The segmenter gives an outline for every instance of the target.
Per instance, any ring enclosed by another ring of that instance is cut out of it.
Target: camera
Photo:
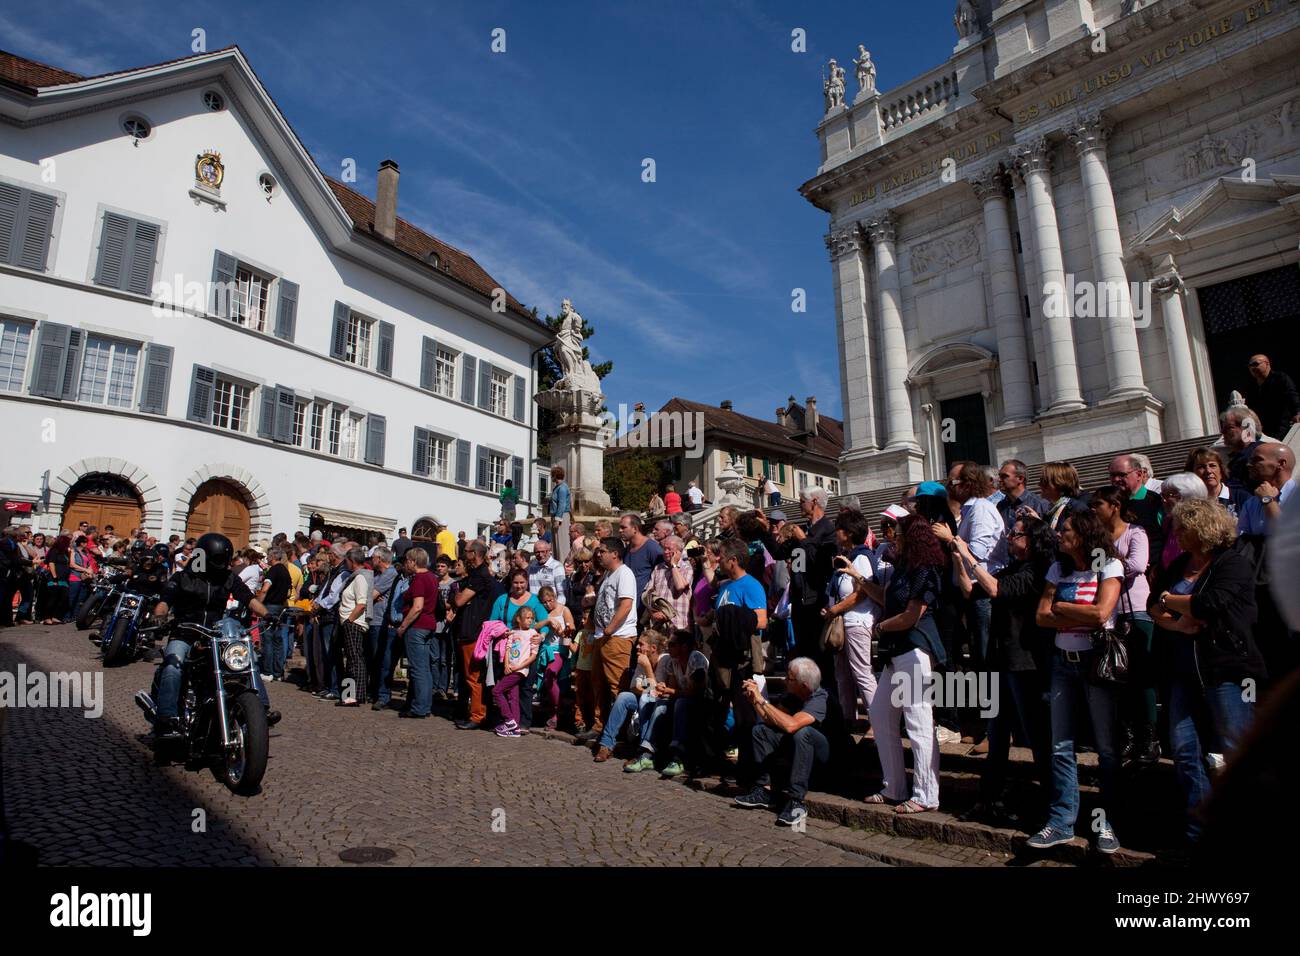
[[[703,547],[697,547],[695,548],[691,548],[687,550],[687,556],[692,559],[704,558],[705,550]]]

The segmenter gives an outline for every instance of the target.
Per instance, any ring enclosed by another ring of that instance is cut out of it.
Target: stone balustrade
[[[944,72],[925,76],[907,86],[893,91],[884,98],[879,108],[882,128],[886,134],[937,110],[941,110],[949,103],[956,100],[959,95],[957,72],[947,68]]]

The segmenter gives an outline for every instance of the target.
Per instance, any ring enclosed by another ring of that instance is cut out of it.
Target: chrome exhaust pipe
[[[138,691],[134,698],[135,702],[145,714],[146,718],[152,722],[156,719],[156,706],[149,694],[143,691]]]

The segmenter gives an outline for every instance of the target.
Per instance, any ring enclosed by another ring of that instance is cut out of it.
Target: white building
[[[241,542],[318,526],[392,533],[433,515],[468,533],[500,513],[495,494],[512,477],[528,502],[534,445],[533,354],[551,335],[467,255],[396,218],[397,165],[380,165],[377,205],[342,183],[323,176],[237,47],[89,79],[0,52],[0,402],[5,450],[0,459],[0,497],[34,504],[33,525],[50,532],[84,518],[124,533],[138,523],[159,537],[218,529]]]
[[[831,90],[819,132],[822,163],[802,194],[829,215],[846,440],[842,466],[848,492],[942,477],[952,459],[1046,461],[1211,435],[1231,391],[1244,388],[1251,353],[1270,353],[1275,368],[1300,377],[1294,325],[1300,315],[1300,3],[1282,0],[963,0],[957,5],[958,41],[951,58],[930,72],[886,91],[875,90],[876,72],[855,54],[842,100]]]

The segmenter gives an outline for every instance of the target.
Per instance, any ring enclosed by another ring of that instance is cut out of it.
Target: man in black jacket
[[[801,489],[799,502],[801,511],[808,523],[807,530],[797,525],[787,525],[785,557],[791,561],[791,617],[795,635],[794,656],[808,657],[819,663],[826,686],[833,686],[833,655],[820,647],[820,638],[823,622],[820,611],[827,601],[826,591],[832,572],[833,559],[838,550],[834,523],[825,513],[829,498],[824,488],[814,486]]]
[[[1293,424],[1300,421],[1300,399],[1295,382],[1285,373],[1273,370],[1268,355],[1258,354],[1250,358],[1248,368],[1252,381],[1242,390],[1247,405],[1260,416],[1259,424],[1264,433],[1280,440],[1284,439]]]

